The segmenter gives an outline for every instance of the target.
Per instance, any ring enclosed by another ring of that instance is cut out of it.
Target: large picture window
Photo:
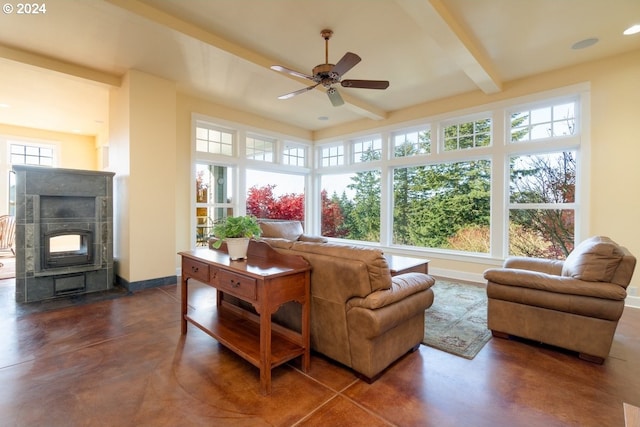
[[[491,169],[489,160],[478,160],[394,169],[393,177],[394,210],[393,215],[393,244],[484,253],[489,253],[489,244]]]
[[[503,258],[513,255],[564,259],[586,228],[579,209],[588,193],[581,185],[580,171],[585,171],[582,128],[588,117],[583,117],[583,97],[568,90],[557,91],[554,97],[533,96],[529,99],[484,106],[482,110],[452,112],[405,127],[399,125],[376,134],[343,135],[337,140],[318,141],[313,151],[310,143],[294,142],[254,130],[207,124],[195,132],[197,167],[197,237],[204,242],[213,222],[223,216],[249,214],[262,218],[301,220],[305,226],[305,232],[408,252],[436,251],[443,255]]]

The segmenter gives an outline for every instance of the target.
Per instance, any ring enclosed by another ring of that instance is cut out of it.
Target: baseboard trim
[[[434,268],[429,264],[429,274],[433,276],[445,278],[453,280],[457,280],[476,283],[486,283],[482,273],[470,273],[454,270]]]
[[[640,308],[640,297],[634,296],[627,296],[625,300],[625,306],[629,307]]]
[[[134,292],[146,289],[163,286],[172,285],[177,283],[177,276],[168,276],[160,278],[131,282],[128,281],[120,276],[116,275],[116,284],[126,289],[130,292]]]

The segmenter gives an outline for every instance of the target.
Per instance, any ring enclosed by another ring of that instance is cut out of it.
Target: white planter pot
[[[227,247],[228,253],[231,260],[245,259],[247,256],[247,251],[250,239],[242,237],[240,238],[226,238],[225,240]]]

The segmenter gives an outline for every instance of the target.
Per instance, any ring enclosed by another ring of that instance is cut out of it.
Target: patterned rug
[[[476,355],[491,338],[491,332],[487,328],[487,303],[486,288],[481,285],[453,282],[438,279],[433,288],[435,297],[433,305],[426,310],[424,344],[443,351],[469,359],[473,359]]]

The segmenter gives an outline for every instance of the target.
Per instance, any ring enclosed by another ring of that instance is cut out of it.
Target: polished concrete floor
[[[493,338],[472,361],[424,346],[400,360],[372,385],[361,381],[350,371],[314,354],[309,373],[300,372],[297,362],[276,368],[273,373],[273,391],[271,396],[260,396],[258,370],[191,325],[186,336],[180,335],[179,292],[176,285],[152,289],[103,301],[73,305],[40,312],[22,311],[13,301],[13,280],[0,280],[2,339],[0,345],[0,426],[426,426],[580,426],[609,427],[624,426],[623,402],[640,406],[640,310],[627,308],[618,327],[611,355],[602,366],[580,360],[573,354],[530,343]],[[210,288],[190,285],[194,306],[213,306],[215,300]]]

